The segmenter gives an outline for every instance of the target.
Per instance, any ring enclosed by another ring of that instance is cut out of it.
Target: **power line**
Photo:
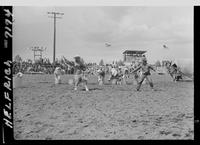
[[[53,65],[55,63],[55,59],[56,47],[56,19],[59,18],[63,18],[61,17],[57,17],[57,15],[64,15],[64,13],[54,12],[47,12],[47,14],[52,15],[54,16],[49,16],[49,18],[53,18],[54,20],[54,35],[53,48]]]

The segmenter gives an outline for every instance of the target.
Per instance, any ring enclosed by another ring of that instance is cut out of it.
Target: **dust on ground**
[[[83,86],[80,86],[78,91],[74,91],[72,86],[68,84],[68,80],[74,76],[68,75],[62,75],[62,84],[54,85],[54,79],[53,75],[24,75],[23,80],[24,87],[20,88],[14,89],[13,93],[14,105],[14,138],[17,140],[62,140],[85,139],[109,139],[122,140],[127,139],[140,140],[151,139],[155,140],[162,139],[194,139],[194,118],[193,114],[194,104],[194,82],[172,82],[170,77],[166,75],[153,75],[152,77],[156,91],[153,92],[147,84],[143,84],[141,88],[141,92],[136,92],[136,86],[132,84],[131,78],[127,85],[112,85],[107,82],[102,86],[97,85],[97,78],[94,76],[89,77],[89,82],[88,84],[90,91],[86,92]]]

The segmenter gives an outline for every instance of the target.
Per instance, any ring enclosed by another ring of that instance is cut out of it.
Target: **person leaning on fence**
[[[75,61],[75,65],[74,67],[75,71],[74,69],[75,73],[74,78],[75,82],[75,86],[74,90],[77,90],[77,88],[80,83],[84,83],[84,84],[86,91],[90,91],[89,90],[87,86],[87,79],[84,73],[85,69],[86,71],[86,66],[82,60],[81,59],[79,55],[77,55],[74,57]]]
[[[147,60],[144,58],[142,58],[142,62],[137,68],[133,70],[133,73],[138,72],[136,71],[141,70],[142,72],[141,79],[138,81],[136,90],[139,91],[142,84],[145,78],[147,82],[147,84],[148,82],[152,90],[154,90],[153,85],[153,83],[150,77],[148,77],[152,74],[150,74],[150,70],[156,71],[153,67],[148,64],[147,65]]]

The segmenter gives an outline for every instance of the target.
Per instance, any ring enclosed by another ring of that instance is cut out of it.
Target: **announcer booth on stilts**
[[[142,57],[146,57],[145,56],[144,54],[146,53],[146,51],[134,50],[127,50],[123,52],[123,61],[125,65],[131,65],[133,63],[138,62]]]

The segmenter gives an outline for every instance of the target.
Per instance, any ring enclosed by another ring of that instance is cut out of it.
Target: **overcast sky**
[[[115,60],[123,59],[122,51],[129,50],[145,50],[147,51],[146,55],[149,62],[151,63],[157,60],[181,58],[193,58],[193,6],[187,7],[144,7],[140,6],[122,7],[113,6],[95,7],[65,7],[24,7],[16,6],[14,9],[14,15],[15,21],[13,25],[13,57],[19,54],[24,59],[33,59],[33,52],[27,48],[34,46],[44,46],[48,48],[43,54],[44,57],[48,57],[52,62],[53,54],[53,19],[48,17],[47,11],[55,11],[64,13],[61,19],[57,19],[57,24],[56,57],[59,58],[63,55],[70,60],[72,60],[74,55],[78,54],[82,56],[86,62],[99,62],[102,58],[106,63]],[[106,47],[105,43],[110,43],[111,47]],[[164,49],[162,45],[166,45],[169,49]]]

